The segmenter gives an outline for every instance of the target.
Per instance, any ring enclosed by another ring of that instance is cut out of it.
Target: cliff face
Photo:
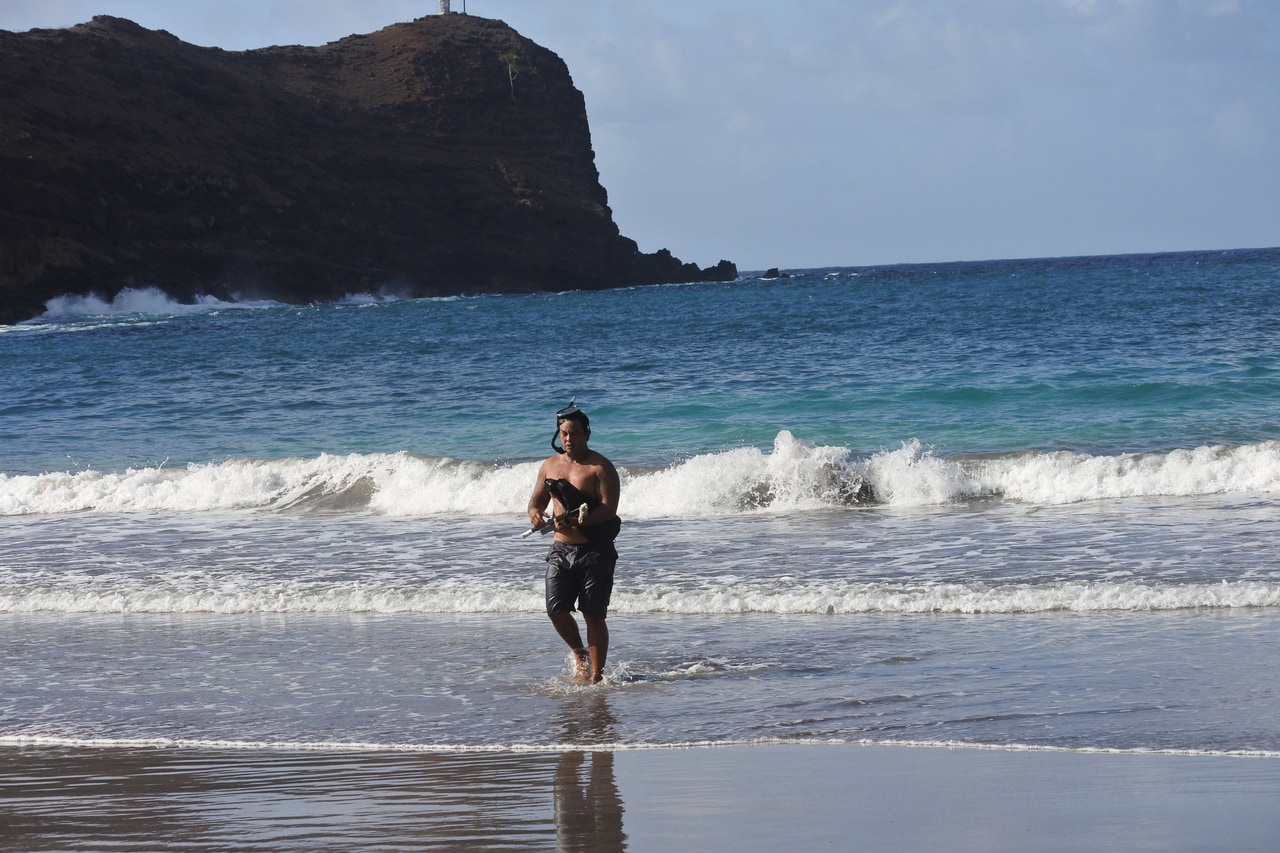
[[[106,16],[69,29],[0,35],[0,324],[36,316],[54,295],[95,292],[108,299],[124,287],[155,286],[181,299],[201,294],[305,303],[382,290],[410,296],[481,292],[523,292],[734,278],[737,270],[728,261],[704,271],[663,251],[647,255],[618,233],[595,167],[584,102],[561,59],[498,21],[456,14],[426,18],[318,47],[275,47],[238,53],[193,46],[165,33]]]

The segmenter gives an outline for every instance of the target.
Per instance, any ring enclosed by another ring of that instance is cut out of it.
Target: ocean
[[[0,750],[193,748],[263,756],[296,750],[458,753],[735,745],[897,744],[1280,757],[1280,249],[798,270],[781,279],[401,301],[356,293],[340,304],[175,303],[144,287],[115,299],[59,298],[41,318],[0,330]],[[573,399],[591,416],[593,446],[619,466],[623,520],[607,681],[592,688],[572,682],[565,649],[542,611],[544,537],[523,538],[526,500],[555,428],[554,412]]]

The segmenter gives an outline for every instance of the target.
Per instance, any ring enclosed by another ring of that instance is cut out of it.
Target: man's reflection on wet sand
[[[622,801],[615,781],[613,751],[596,751],[588,753],[576,750],[564,753],[560,760],[555,782],[555,797],[557,850],[566,853],[586,853],[591,850],[600,853],[620,853],[626,849],[622,820]]]
[[[614,754],[612,750],[575,749],[565,752],[559,760],[554,785],[555,819],[558,851],[565,853],[620,853],[626,849],[626,838],[622,823],[623,805],[614,774]],[[607,695],[594,691],[590,697],[566,703],[563,742],[586,745],[612,743],[616,719],[609,709]]]

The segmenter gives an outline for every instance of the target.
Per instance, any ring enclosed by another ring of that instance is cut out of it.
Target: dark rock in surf
[[[197,46],[110,16],[67,29],[0,33],[0,79],[5,107],[0,153],[0,324],[37,316],[52,296],[93,292],[108,300],[125,287],[156,287],[183,301],[200,294],[297,302],[326,301],[360,291],[410,296],[582,289],[695,280],[732,280],[738,272],[727,260],[704,270],[661,252],[646,254],[618,232],[595,166],[585,106],[562,60],[500,22],[467,15],[432,16],[317,47],[275,47],[239,52]]]

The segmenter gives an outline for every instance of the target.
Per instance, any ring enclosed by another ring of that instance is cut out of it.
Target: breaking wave
[[[717,576],[674,589],[670,580],[632,577],[611,603],[610,613],[708,615],[764,614],[838,616],[865,614],[975,614],[1147,612],[1205,609],[1271,608],[1280,606],[1280,583],[1261,580],[1206,583],[1171,583],[1148,581],[1055,581],[1039,583],[943,582],[870,582],[854,579],[799,581],[793,578],[725,581]],[[341,580],[310,577],[239,576],[183,571],[161,576],[147,575],[23,572],[0,571],[0,613],[333,614],[452,614],[539,613],[544,605],[539,584],[498,578],[386,577]]]
[[[764,512],[789,512],[871,506],[910,507],[941,506],[978,500],[1002,500],[1034,505],[1057,505],[1118,498],[1209,495],[1234,492],[1273,493],[1280,490],[1280,442],[1104,456],[1067,452],[1031,452],[989,457],[939,457],[914,441],[860,458],[843,447],[812,445],[782,430],[769,453],[751,446],[695,456],[664,468],[621,468],[627,518],[711,517]],[[0,476],[0,515],[81,513],[188,512],[239,510],[356,513],[409,517],[454,513],[473,515],[521,515],[539,463],[483,463],[399,452],[384,454],[321,455],[313,458],[242,459],[177,467],[155,466],[110,473],[95,470]]]

